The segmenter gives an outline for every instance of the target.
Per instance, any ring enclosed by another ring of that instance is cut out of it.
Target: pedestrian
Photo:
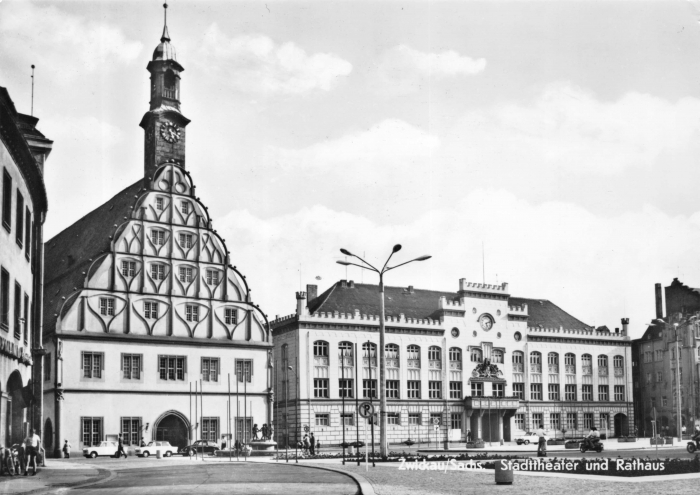
[[[146,443],[143,436],[142,438],[141,436],[141,441],[140,446],[142,447],[146,447]]]
[[[538,428],[535,433],[538,437],[538,448],[537,453],[538,457],[546,457],[546,434],[544,428],[542,424]]]
[[[317,439],[316,444],[315,451],[317,455],[320,454],[321,442],[318,440]]]
[[[315,454],[315,439],[313,431],[310,435],[310,455],[314,456]]]
[[[124,451],[121,434],[119,434],[118,439],[118,448],[115,454],[116,459],[117,458],[121,458],[122,454],[126,459],[127,455],[125,451]]]
[[[303,450],[305,454],[308,454],[309,452],[309,439],[308,435],[305,434],[303,438]]]
[[[471,432],[469,428],[467,431],[467,442],[471,442]]]
[[[17,447],[17,453],[15,456],[12,449],[11,452],[16,473],[19,474],[26,472],[27,458],[26,438]]]
[[[71,443],[70,445],[67,439],[66,439],[62,448],[63,453],[65,458],[70,458],[70,449],[72,448]]]
[[[33,467],[33,475],[37,475],[37,452],[38,452],[41,440],[39,436],[35,433],[34,429],[29,429],[29,436],[25,440],[24,444],[26,448],[27,463],[24,469],[24,475],[27,476],[29,467],[31,464]]]

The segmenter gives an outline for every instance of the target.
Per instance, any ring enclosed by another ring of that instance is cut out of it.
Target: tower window
[[[164,76],[164,96],[168,98],[177,99],[176,88],[176,76],[171,70],[167,70]]]

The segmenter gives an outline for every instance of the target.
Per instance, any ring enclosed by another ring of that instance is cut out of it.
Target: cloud
[[[700,241],[700,212],[690,217],[671,217],[650,206],[616,217],[597,216],[572,203],[548,202],[537,205],[521,200],[508,191],[483,189],[472,192],[451,206],[427,212],[407,223],[384,225],[363,217],[317,205],[267,219],[258,217],[246,210],[234,211],[215,221],[216,227],[224,236],[232,253],[232,262],[246,274],[256,300],[270,316],[294,313],[294,291],[299,290],[299,269],[303,284],[319,284],[319,292],[345,276],[345,268],[336,264],[340,246],[365,255],[372,264],[383,262],[393,244],[400,243],[404,246],[396,261],[404,261],[423,254],[432,254],[432,260],[409,265],[391,273],[386,283],[393,286],[413,285],[418,288],[451,291],[457,290],[459,278],[482,282],[481,241],[486,247],[486,283],[508,282],[514,296],[549,299],[588,324],[619,326],[619,317],[632,317],[632,329],[639,335],[647,318],[654,317],[653,283],[669,282],[676,273],[676,263],[680,263],[688,280],[700,279],[700,267],[693,249]],[[376,274],[350,267],[347,278],[376,284]]]
[[[277,44],[265,35],[243,35],[231,37],[221,31],[215,23],[206,32],[202,43],[197,46],[198,55],[197,59],[200,69],[222,71],[230,75],[229,82],[240,91],[270,94],[302,94],[318,90],[329,91],[352,72],[352,64],[336,55],[328,53],[307,54],[303,49],[291,42]]]
[[[23,67],[31,62],[44,72],[50,74],[53,80],[65,83],[89,73],[109,71],[118,69],[120,65],[129,63],[138,58],[142,50],[142,43],[128,40],[121,30],[104,22],[76,16],[62,11],[58,7],[26,2],[9,2],[0,7],[2,11],[0,18],[0,45],[4,48],[0,62]]]
[[[461,55],[454,50],[450,50],[437,53],[423,52],[402,44],[387,50],[382,56],[377,70],[378,77],[374,84],[376,89],[397,94],[407,94],[428,88],[430,84],[458,76],[468,76],[478,74],[484,71],[486,66],[486,60],[482,58],[476,59]]]

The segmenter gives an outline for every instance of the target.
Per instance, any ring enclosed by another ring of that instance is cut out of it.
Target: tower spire
[[[161,42],[170,41],[170,39],[167,26],[167,10],[168,6],[167,2],[163,4],[164,10],[164,27],[162,35],[160,40]]]

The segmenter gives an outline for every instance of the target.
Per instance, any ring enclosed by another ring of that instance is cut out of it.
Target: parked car
[[[99,445],[90,447],[83,448],[83,455],[86,457],[96,458],[98,456],[114,456],[118,449],[118,442],[114,441],[102,441]]]
[[[148,457],[151,455],[156,455],[157,450],[160,450],[163,456],[168,457],[178,453],[177,447],[171,445],[168,441],[151,441],[144,447],[137,447],[135,450],[135,454],[140,457]]]
[[[515,440],[518,445],[527,445],[531,443],[538,444],[539,438],[535,433],[531,432],[527,432],[523,435],[517,436],[516,435]],[[549,440],[549,436],[545,436],[545,440]]]
[[[179,449],[178,453],[185,455],[193,456],[196,454],[203,454],[214,455],[215,451],[220,449],[220,446],[216,442],[201,440],[196,440],[193,444],[183,447]]]

